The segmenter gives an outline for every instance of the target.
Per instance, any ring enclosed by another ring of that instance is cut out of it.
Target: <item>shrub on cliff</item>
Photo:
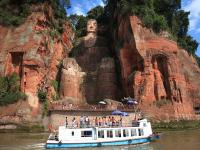
[[[108,22],[104,13],[104,8],[102,6],[98,6],[96,7],[91,9],[87,14],[87,16],[80,15],[74,14],[69,16],[68,18],[70,22],[74,28],[76,35],[76,37],[81,37],[86,35],[86,30],[87,22],[89,19],[93,19],[97,20],[98,24],[105,23],[107,23]]]
[[[40,103],[41,101],[42,107],[42,115],[43,117],[48,115],[49,109],[49,105],[48,101],[47,92],[45,89],[39,89],[38,92],[38,96]]]
[[[14,103],[21,99],[26,99],[27,97],[24,93],[20,92],[20,79],[18,75],[14,73],[14,74],[8,76],[2,77],[0,77],[0,106],[3,106]]]
[[[189,23],[189,15],[190,13],[183,10],[181,10],[181,0],[105,0],[106,2],[105,10],[105,14],[109,16],[110,18],[110,23],[113,27],[117,27],[117,19],[120,23],[120,19],[124,18],[127,16],[131,15],[135,15],[139,17],[142,21],[146,27],[151,28],[156,32],[160,32],[161,31],[166,30],[172,34],[173,39],[176,39],[179,46],[185,49],[190,54],[195,55],[198,45],[197,41],[192,38],[192,37],[187,35]]]
[[[200,68],[200,57],[196,55],[195,56],[195,57]]]
[[[171,100],[167,99],[160,99],[162,100],[158,100],[153,103],[159,108],[161,108],[161,107],[166,105],[171,104]]]
[[[40,102],[46,102],[47,100],[47,91],[40,89],[38,91],[38,97]]]
[[[31,5],[36,4],[38,4],[46,2],[50,4],[54,11],[54,17],[57,19],[66,19],[66,13],[65,8],[70,6],[70,0],[1,0],[0,3],[0,23],[1,25],[10,26],[17,26],[23,23],[27,17],[31,12],[30,11]]]

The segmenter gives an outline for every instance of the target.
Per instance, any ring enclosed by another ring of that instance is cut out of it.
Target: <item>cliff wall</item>
[[[126,92],[126,95],[134,97],[139,100],[140,109],[149,117],[160,120],[183,119],[191,119],[195,118],[193,107],[194,103],[200,100],[199,94],[193,94],[200,90],[199,81],[199,69],[193,58],[189,56],[186,52],[178,47],[176,42],[170,40],[167,33],[158,35],[151,30],[146,28],[136,16],[132,16],[129,18],[123,18],[120,22],[118,30],[118,37],[116,43],[121,42],[120,48],[118,50],[118,58],[121,64],[121,70],[123,86]]]
[[[28,120],[25,117],[25,121],[32,121],[31,116],[36,118],[41,114],[40,110],[40,104],[38,98],[38,89],[44,89],[48,94],[48,98],[54,96],[55,92],[51,82],[56,79],[59,69],[62,60],[68,51],[71,49],[72,45],[71,41],[73,38],[73,33],[70,26],[66,21],[63,25],[64,31],[63,33],[53,37],[51,33],[55,31],[51,27],[54,20],[52,13],[52,8],[46,3],[39,5],[33,5],[31,8],[31,14],[26,20],[23,24],[17,27],[6,27],[0,26],[0,75],[4,76],[15,73],[19,74],[20,80],[20,85],[21,89],[28,97],[28,101],[22,102],[25,107],[21,107],[20,103],[15,106],[4,107],[0,109],[0,118],[6,118],[7,114],[9,116],[17,117],[17,112],[21,110],[26,109],[25,113],[30,116]],[[23,115],[19,117],[23,120]],[[9,111],[9,114],[5,113]]]
[[[65,31],[61,34],[52,37],[54,31],[51,27],[51,24],[54,19],[52,13],[52,9],[46,3],[39,6],[32,6],[32,13],[22,25],[11,28],[0,26],[0,75],[3,76],[15,73],[19,74],[21,91],[25,92],[28,96],[28,101],[19,101],[19,102],[0,109],[0,123],[12,123],[41,122],[42,118],[42,108],[38,99],[38,89],[46,90],[50,101],[52,101],[56,93],[51,82],[60,77],[60,98],[67,101],[71,104],[80,105],[95,104],[104,99],[120,100],[123,97],[130,96],[139,101],[139,107],[147,117],[157,120],[195,119],[194,107],[200,105],[200,75],[199,77],[200,70],[196,62],[193,57],[188,55],[185,50],[179,48],[176,42],[169,40],[169,33],[164,33],[156,34],[151,30],[146,28],[136,16],[126,17],[122,18],[117,28],[117,33],[113,43],[107,43],[108,39],[100,37],[96,34],[92,39],[87,39],[87,36],[82,39],[82,45],[72,48],[72,42],[74,35],[70,26],[66,21],[63,25]],[[110,49],[113,45],[115,47],[116,57]],[[75,51],[80,53],[74,56],[68,56]],[[116,68],[120,68],[121,75],[117,74]],[[119,76],[121,76],[121,81],[119,81]],[[116,62],[120,61],[119,66]]]

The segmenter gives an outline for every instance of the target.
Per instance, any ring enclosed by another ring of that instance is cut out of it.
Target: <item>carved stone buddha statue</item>
[[[69,60],[70,59],[74,62],[70,64],[76,64],[79,69],[75,69],[76,74],[73,78],[76,79],[78,74],[79,82],[75,83],[77,84],[75,91],[79,91],[78,94],[74,94],[74,96],[72,92],[66,92],[71,89],[66,87],[72,84],[66,85],[62,85],[62,84],[66,84],[61,79],[61,86],[62,91],[65,91],[61,95],[64,93],[71,93],[70,97],[80,100],[74,100],[79,103],[87,101],[89,103],[96,103],[101,100],[106,99],[115,99],[117,91],[116,83],[116,79],[115,62],[111,55],[111,53],[108,47],[107,40],[103,37],[97,35],[98,28],[97,25],[97,21],[91,18],[87,23],[87,35],[79,39],[76,45],[72,50],[70,54],[72,58],[65,58]],[[68,79],[67,74],[62,74],[62,78]],[[61,97],[66,97],[69,95],[65,94],[65,95]],[[73,80],[71,75],[69,80]]]

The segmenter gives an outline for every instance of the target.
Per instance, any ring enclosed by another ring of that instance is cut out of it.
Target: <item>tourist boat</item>
[[[109,146],[124,145],[139,144],[146,143],[150,142],[155,139],[156,136],[153,136],[152,132],[151,123],[146,120],[148,119],[144,119],[140,120],[128,127],[100,127],[78,128],[67,128],[64,126],[59,126],[58,133],[56,134],[50,134],[50,135],[46,143],[46,148],[73,148],[92,147]]]

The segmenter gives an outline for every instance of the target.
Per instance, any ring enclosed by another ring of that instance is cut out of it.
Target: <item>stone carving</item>
[[[154,91],[155,90],[154,92],[157,100],[164,99],[166,99],[167,95],[166,96],[166,91],[164,85],[164,79],[165,81],[164,77],[160,71],[159,71],[157,62],[155,59],[153,63],[154,80],[154,89],[155,87]]]
[[[81,85],[83,81],[83,77],[86,75],[82,72],[81,73],[81,69],[77,63],[75,59],[69,58],[65,58],[63,61],[63,67],[62,71],[61,80],[60,94],[62,99],[73,99],[73,103],[76,104],[83,104],[86,102],[84,101],[79,101],[81,100],[83,96],[81,92]]]
[[[116,81],[115,64],[114,60],[110,54],[107,44],[107,40],[103,37],[97,35],[98,28],[97,25],[97,20],[92,19],[87,22],[87,36],[80,38],[78,43],[72,50],[70,54],[72,58],[65,58],[77,63],[70,64],[71,68],[67,67],[68,73],[66,73],[66,66],[69,66],[70,61],[64,61],[63,65],[64,67],[62,72],[61,85],[61,96],[65,97],[69,96],[80,100],[74,100],[80,104],[86,101],[89,103],[95,103],[106,98],[111,99],[116,99]],[[76,82],[76,86],[72,86],[71,84],[70,89],[68,83],[64,80],[70,77],[72,81],[79,80],[79,82]],[[77,73],[73,73],[73,77],[69,74],[69,70],[72,70]],[[71,93],[71,95],[69,91],[79,91],[79,97],[76,93]],[[74,69],[78,67],[80,69]]]
[[[163,37],[158,36],[149,30],[143,27],[141,22],[136,16],[132,16],[128,19],[120,20],[120,23],[115,43],[116,45],[120,41],[124,41],[122,48],[118,51],[120,51],[119,58],[121,65],[122,80],[123,88],[125,91],[127,96],[132,95],[139,101],[139,106],[143,112],[147,114],[150,117],[158,119],[175,119],[179,118],[186,119],[194,117],[194,113],[192,104],[192,100],[190,94],[188,94],[187,89],[188,84],[184,77],[182,69],[184,66],[181,67],[180,60],[187,57],[181,57],[178,55],[183,55],[181,50],[177,47],[177,43]],[[134,72],[133,80],[133,84],[129,83],[130,77]],[[130,27],[133,34],[127,39],[127,35],[130,35]],[[157,104],[162,105],[161,109],[157,107]],[[141,67],[135,67],[140,65],[138,64],[145,64]],[[191,67],[188,65],[187,69]]]

